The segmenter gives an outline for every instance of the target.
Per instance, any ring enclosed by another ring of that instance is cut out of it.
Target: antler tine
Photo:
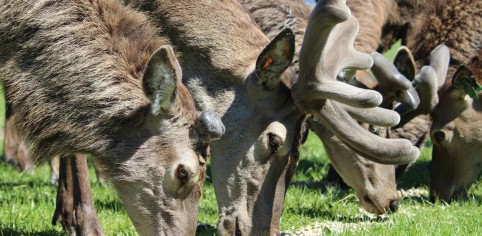
[[[346,144],[358,153],[370,160],[383,164],[387,164],[396,165],[410,163],[417,159],[419,152],[418,148],[414,147],[409,140],[401,139],[386,139],[371,133],[366,130],[354,120],[350,116],[347,112],[340,107],[336,106],[333,101],[327,100],[320,112],[315,115],[315,119],[319,121]]]
[[[336,80],[338,73],[344,69],[359,69],[361,70],[370,68],[373,62],[368,55],[357,52],[353,47],[353,42],[358,30],[358,23],[351,13],[344,0],[329,0],[325,1],[320,1],[312,11],[300,52],[300,60],[299,58],[300,72],[298,81],[292,89],[292,93],[298,105],[307,113],[314,113],[318,108],[312,109],[307,105],[325,99],[332,99],[347,104],[358,107],[373,107],[377,106],[381,103],[382,99],[381,95],[375,91],[360,89]]]
[[[369,122],[370,124],[375,126],[390,127],[397,125],[400,121],[400,116],[397,112],[379,107],[361,109],[344,104],[332,101],[335,105],[343,109],[353,118],[359,121],[367,123]]]
[[[383,95],[384,99],[382,107],[388,107],[395,100],[403,104],[410,110],[414,110],[419,106],[420,100],[418,95],[412,85],[411,81],[406,78],[402,73],[400,73],[393,63],[384,56],[377,52],[375,52],[371,55],[374,61],[374,64],[371,70],[373,73],[379,84],[378,91]]]
[[[402,126],[415,117],[421,114],[429,114],[438,103],[439,98],[438,95],[438,89],[444,84],[448,69],[450,58],[449,48],[444,45],[439,45],[430,53],[430,66],[424,66],[417,75],[413,83],[420,97],[420,106],[415,110],[402,115],[400,123],[392,128],[397,128]],[[405,110],[403,103],[395,108],[396,111]]]
[[[449,65],[450,59],[450,53],[449,48],[445,45],[438,45],[430,54],[430,66],[436,71],[437,75],[437,87],[438,89],[445,84],[446,80],[446,77]]]
[[[292,86],[292,95],[298,107],[308,114],[313,114],[334,134],[360,154],[371,160],[386,164],[399,164],[412,162],[418,157],[419,151],[408,140],[394,139],[385,139],[371,133],[364,129],[352,118],[348,112],[370,124],[376,124],[391,125],[398,120],[397,114],[387,112],[380,108],[365,111],[361,108],[377,107],[382,101],[382,96],[376,91],[357,88],[342,82],[336,81],[337,75],[343,70],[362,70],[369,69],[373,63],[372,57],[356,51],[353,47],[353,43],[358,30],[358,21],[350,15],[350,11],[345,4],[345,0],[328,0],[318,2],[310,17],[301,50],[299,62],[300,66],[299,80]],[[345,106],[340,106],[338,102],[357,107],[349,109]],[[366,112],[371,112],[370,116],[366,116]]]
[[[399,124],[392,129],[398,128],[402,126],[415,117],[422,114],[428,114],[438,102],[437,87],[437,74],[435,70],[430,66],[424,66],[416,76],[414,82],[417,92],[421,97],[421,101],[418,108],[410,112],[407,112],[401,116],[401,120]],[[395,107],[395,111],[402,111],[407,109],[401,104]]]

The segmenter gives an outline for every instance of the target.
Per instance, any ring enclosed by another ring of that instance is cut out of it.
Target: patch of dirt
[[[316,222],[299,229],[295,229],[291,232],[286,232],[281,234],[281,236],[314,236],[323,235],[323,231],[328,232],[335,234],[342,234],[348,231],[352,232],[355,231],[368,231],[373,225],[388,222],[386,221],[391,221],[389,217],[385,215],[379,216],[372,215],[368,213],[364,212],[364,210],[360,209],[362,216],[354,217],[346,217],[340,216],[340,221],[328,221]],[[399,190],[398,193],[401,198],[410,198],[427,197],[429,192],[425,189],[412,188],[412,189],[403,190]],[[399,210],[396,214],[410,214],[410,211],[403,210],[403,206],[400,212]]]

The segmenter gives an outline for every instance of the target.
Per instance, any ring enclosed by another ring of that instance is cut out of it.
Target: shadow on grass
[[[211,169],[211,165],[209,164],[207,165],[206,174],[205,183],[212,183],[212,179],[211,176],[212,176]]]
[[[196,236],[211,236],[215,235],[216,231],[216,227],[212,225],[203,223],[198,223],[197,229],[196,232]]]
[[[305,173],[315,168],[315,171],[322,173],[324,175],[328,169],[329,168],[327,168],[330,162],[328,161],[321,160],[321,158],[317,159],[301,159],[298,164],[296,172],[301,173]],[[322,177],[324,176],[320,176],[318,177]]]
[[[0,234],[3,236],[12,236],[23,235],[42,236],[59,236],[64,235],[64,234],[54,230],[49,230],[33,232],[23,230],[15,229],[5,226],[0,224]]]
[[[406,189],[429,186],[430,182],[430,178],[429,169],[430,161],[428,160],[419,160],[411,166],[408,169],[400,178],[398,181],[397,186],[398,184],[398,189]]]

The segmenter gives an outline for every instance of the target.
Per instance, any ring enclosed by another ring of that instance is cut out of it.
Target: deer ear
[[[294,54],[295,38],[294,34],[290,28],[286,28],[275,37],[270,43],[262,52],[259,56],[256,63],[256,69],[255,71],[259,84],[267,88],[272,88],[277,85],[280,81],[280,76],[288,67],[291,63],[293,59]]]
[[[144,72],[144,75],[142,80],[142,84],[144,92],[147,97],[151,102],[151,111],[153,115],[158,115],[162,112],[169,112],[174,100],[178,83],[181,83],[182,77],[182,73],[181,68],[175,55],[172,48],[166,45],[161,47],[151,56]]]
[[[413,81],[415,77],[416,73],[416,65],[413,57],[410,51],[407,47],[403,46],[398,49],[398,50],[393,63],[399,72],[411,81]]]
[[[479,94],[478,96],[479,91],[482,91],[482,87],[475,79],[471,70],[465,66],[463,65],[458,68],[453,77],[452,82],[453,92],[454,96],[458,96],[461,98],[465,97],[467,95],[474,99],[478,98]]]

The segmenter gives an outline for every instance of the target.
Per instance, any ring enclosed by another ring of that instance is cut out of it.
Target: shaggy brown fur
[[[32,144],[32,155],[38,162],[57,155],[88,153],[96,156],[116,189],[139,234],[194,235],[197,221],[198,203],[206,169],[205,161],[207,144],[224,133],[224,128],[211,111],[199,114],[190,94],[181,82],[182,72],[178,62],[170,47],[167,39],[159,36],[159,31],[149,23],[146,16],[113,0],[62,0],[20,1],[0,0],[0,78],[4,85],[7,100],[12,108],[15,126]],[[82,185],[81,189],[88,190],[86,169],[77,171]],[[74,192],[76,199],[89,196],[84,192],[78,194]],[[88,205],[92,206],[90,199],[81,199]],[[82,224],[87,218],[77,215]],[[84,206],[79,206],[88,213],[92,211]],[[84,214],[76,210],[75,214]]]
[[[360,30],[354,45],[356,49],[366,53],[370,53],[375,51],[380,47],[386,48],[385,44],[390,44],[394,36],[386,37],[389,35],[388,30],[384,30],[383,26],[389,22],[394,25],[399,21],[399,17],[397,13],[397,5],[391,0],[372,0],[364,1],[348,0],[347,4],[355,17],[357,17],[360,26]]]
[[[409,32],[407,39],[407,45],[412,52],[419,66],[427,64],[428,56],[435,47],[440,44],[445,44],[450,48],[451,58],[450,67],[446,78],[452,78],[457,67],[462,64],[469,64],[473,58],[480,54],[482,46],[482,1],[478,0],[452,0],[433,5],[433,9],[429,9],[423,14],[421,14],[414,20],[412,29]]]
[[[137,6],[142,10],[152,13],[153,20],[161,30],[162,35],[168,35],[171,42],[180,50],[191,52],[188,58],[181,60],[207,60],[208,65],[213,65],[218,71],[218,75],[222,77],[227,74],[233,74],[238,77],[246,77],[246,69],[259,56],[259,52],[270,42],[256,27],[256,24],[249,14],[242,12],[242,7],[237,1],[223,0],[218,2],[208,1],[200,1],[195,4],[186,4],[182,1],[176,2],[152,1],[124,0],[124,2]],[[206,17],[206,13],[213,12],[222,12],[223,17]],[[185,12],[189,12],[189,17],[187,17]],[[212,35],[216,36],[214,42]],[[216,6],[213,10],[214,3]]]
[[[99,153],[105,152],[107,148],[117,144],[110,136],[123,125],[135,126],[128,120],[139,114],[143,114],[149,106],[149,102],[143,94],[140,79],[144,68],[150,56],[160,45],[168,44],[167,40],[159,37],[156,29],[149,24],[144,16],[122,7],[111,1],[46,1],[3,1],[0,5],[0,14],[2,19],[10,19],[0,21],[0,41],[1,48],[0,59],[0,74],[4,83],[7,98],[12,105],[17,126],[33,142],[32,153],[35,159],[42,160],[60,154],[76,152]],[[193,120],[192,116],[187,119]]]

